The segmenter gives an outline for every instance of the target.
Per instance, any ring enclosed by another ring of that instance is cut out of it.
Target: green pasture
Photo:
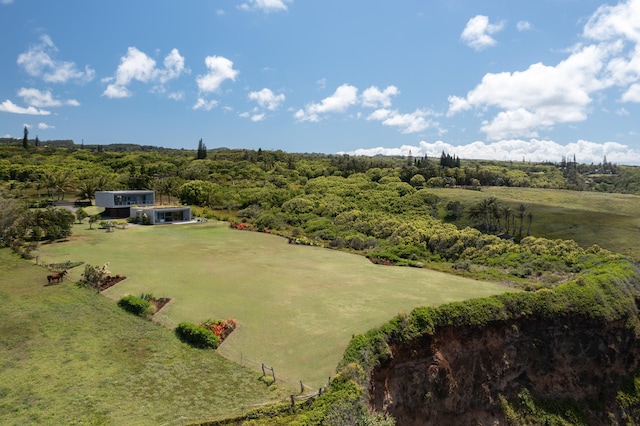
[[[555,239],[572,239],[582,246],[587,247],[596,244],[611,251],[631,256],[640,260],[640,196],[636,195],[544,189],[503,187],[486,187],[479,191],[456,189],[432,189],[428,190],[440,197],[443,207],[449,201],[460,201],[465,207],[465,217],[468,207],[488,197],[495,197],[500,201],[515,210],[521,202],[527,206],[527,212],[532,212],[534,216],[531,228],[531,235]],[[464,225],[472,225],[466,217],[459,222]],[[525,218],[525,231],[527,222]]]
[[[423,269],[374,265],[361,256],[315,247],[288,245],[286,239],[273,235],[229,229],[225,222],[210,222],[194,224],[155,226],[137,226],[111,233],[81,225],[74,225],[74,235],[68,242],[43,245],[37,253],[39,263],[83,261],[95,266],[110,262],[111,273],[123,275],[128,278],[103,294],[115,300],[126,294],[152,293],[156,297],[171,297],[174,301],[156,316],[157,321],[171,328],[181,321],[198,322],[208,319],[235,318],[239,324],[238,328],[218,350],[224,357],[259,371],[262,363],[275,369],[276,379],[299,386],[299,380],[311,389],[323,386],[334,372],[348,342],[354,333],[362,333],[387,321],[399,312],[408,312],[419,305],[437,305],[451,301],[491,295],[509,290],[502,286]],[[82,267],[70,274],[70,280],[79,280]]]
[[[289,393],[284,386],[269,387],[259,380],[259,374],[224,358],[214,351],[197,350],[179,342],[169,329],[124,312],[111,300],[88,289],[78,287],[68,280],[56,285],[45,286],[47,271],[42,267],[20,259],[6,248],[0,251],[0,407],[0,425],[174,425],[244,413],[250,408],[268,401],[280,401]]]

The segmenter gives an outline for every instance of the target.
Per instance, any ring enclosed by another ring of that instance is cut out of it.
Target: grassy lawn
[[[169,329],[128,314],[117,307],[113,301],[90,290],[77,287],[68,280],[58,285],[45,286],[47,270],[19,259],[4,248],[0,253],[0,368],[0,425],[43,425],[80,424],[139,425],[182,424],[182,416],[186,422],[243,413],[249,406],[271,400],[280,400],[288,394],[285,387],[269,388],[259,381],[259,374],[224,358],[214,351],[195,350],[179,342]]]
[[[290,245],[282,238],[267,234],[230,230],[224,222],[202,224],[138,227],[107,233],[103,230],[88,230],[86,225],[75,225],[73,237],[68,242],[41,246],[39,262],[84,261],[95,266],[109,262],[112,274],[126,275],[127,279],[103,293],[115,300],[126,294],[152,293],[156,296],[170,297],[175,300],[157,315],[160,322],[171,327],[182,321],[198,322],[211,318],[236,318],[239,327],[217,351],[229,359],[258,370],[262,363],[274,368],[277,378],[299,386],[299,380],[314,390],[324,385],[342,356],[344,348],[354,333],[362,333],[385,322],[398,313],[423,305],[438,305],[446,302],[490,295],[506,291],[505,287],[428,270],[374,265],[363,257],[321,248]],[[69,280],[79,279],[82,267],[71,272]]]
[[[534,214],[531,230],[531,235],[549,238],[572,239],[585,248],[595,244],[612,251],[640,259],[640,196],[634,195],[524,188],[486,187],[479,191],[456,189],[431,189],[429,190],[440,197],[443,205],[450,201],[460,200],[466,207],[492,196],[515,210],[520,203],[527,205],[527,211]],[[463,225],[472,225],[466,217],[459,222]],[[524,228],[526,233],[527,222],[525,218]]]

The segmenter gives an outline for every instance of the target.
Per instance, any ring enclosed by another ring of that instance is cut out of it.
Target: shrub
[[[210,319],[198,325],[198,327],[202,327],[212,331],[219,341],[219,343],[226,339],[235,329],[237,327],[237,323],[235,319],[219,320],[214,320]]]
[[[219,339],[211,330],[203,326],[199,326],[192,323],[182,322],[176,327],[175,332],[178,338],[185,343],[198,348],[209,348],[216,349],[219,344]]]
[[[131,295],[126,295],[120,299],[117,303],[119,307],[135,315],[140,316],[144,316],[150,308],[150,301]]]

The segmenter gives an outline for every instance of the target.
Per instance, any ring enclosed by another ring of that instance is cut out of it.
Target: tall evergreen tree
[[[28,132],[29,134],[26,124],[24,128],[23,146],[24,149],[28,149],[29,145],[28,140]]]
[[[197,152],[197,159],[205,159],[207,156],[207,150],[206,146],[203,142],[202,139],[200,139]]]

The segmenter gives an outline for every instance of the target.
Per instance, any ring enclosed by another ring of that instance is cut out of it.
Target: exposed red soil
[[[156,306],[156,313],[159,311],[171,301],[171,298],[158,298],[156,299],[152,299],[151,298],[150,303]]]
[[[110,276],[106,277],[104,281],[99,285],[98,291],[102,291],[107,289],[127,278],[124,276],[117,275],[113,277]]]

